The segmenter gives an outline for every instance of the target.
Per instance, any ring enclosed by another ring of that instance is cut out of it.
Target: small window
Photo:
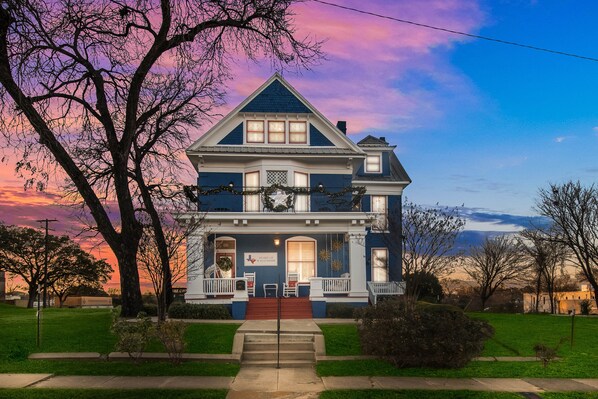
[[[388,218],[387,196],[377,196],[375,195],[371,197],[371,212],[375,213],[375,219],[372,225],[372,231],[383,231],[387,230]]]
[[[285,121],[268,121],[268,143],[280,143],[285,144]]]
[[[378,248],[376,249],[372,249],[371,257],[372,271],[372,281],[377,282],[389,282],[388,269],[388,248]]]
[[[368,173],[380,173],[381,171],[381,156],[379,155],[368,155],[366,159],[365,171]]]
[[[307,129],[306,122],[289,122],[289,142],[292,144],[307,144]]]
[[[247,121],[247,128],[246,143],[264,143],[264,121]]]

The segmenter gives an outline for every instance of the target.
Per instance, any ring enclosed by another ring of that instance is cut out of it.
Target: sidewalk
[[[339,389],[385,389],[396,390],[409,389],[432,390],[461,390],[515,392],[574,391],[598,391],[598,379],[486,378],[435,378],[411,377],[318,377],[313,368],[291,368],[281,369],[244,367],[236,377],[127,377],[105,376],[54,376],[50,374],[0,374],[0,388],[26,388],[30,389],[53,388],[112,389],[230,389],[228,399],[246,398],[251,391],[254,398],[258,392],[267,393],[306,393],[303,398],[316,398],[319,391]]]

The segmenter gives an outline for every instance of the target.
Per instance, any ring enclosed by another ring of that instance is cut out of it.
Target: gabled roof
[[[361,147],[385,147],[394,148],[397,146],[390,146],[388,142],[387,143],[384,137],[382,137],[378,138],[371,135],[368,135],[368,136],[358,142],[357,145]]]
[[[202,136],[187,149],[187,154],[202,152],[205,148],[204,143],[224,125],[239,113],[275,113],[280,112],[284,113],[311,114],[327,126],[329,131],[333,132],[344,144],[348,154],[364,155],[363,150],[353,142],[311,104],[278,73],[274,73],[268,80]],[[259,148],[252,144],[251,148]]]

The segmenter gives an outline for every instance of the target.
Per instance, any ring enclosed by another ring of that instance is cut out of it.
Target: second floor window
[[[375,213],[375,220],[372,226],[372,230],[379,231],[385,231],[387,228],[387,216],[388,212],[387,201],[387,196],[381,196],[373,195],[371,198],[371,212]]]
[[[245,209],[246,212],[260,212],[260,194],[255,194],[253,195],[244,195]],[[254,190],[258,190],[260,186],[260,181],[259,172],[255,172],[245,173],[245,190],[250,191]]]

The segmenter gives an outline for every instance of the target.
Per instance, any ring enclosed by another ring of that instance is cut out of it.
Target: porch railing
[[[367,284],[370,302],[375,306],[380,296],[386,296],[403,295],[405,291],[405,286],[404,282],[371,282],[370,280]]]
[[[203,280],[204,286],[204,293],[208,295],[234,295],[235,291],[235,281],[239,279],[233,278],[207,278]]]
[[[322,288],[324,294],[345,294],[350,292],[350,278],[322,278]]]

